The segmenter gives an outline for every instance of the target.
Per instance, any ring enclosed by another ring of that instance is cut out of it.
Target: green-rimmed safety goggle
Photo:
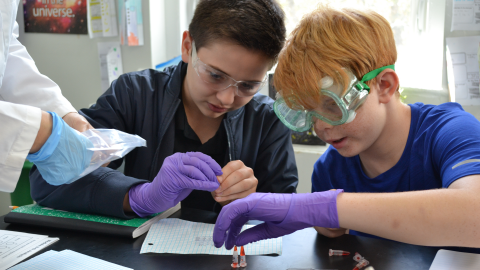
[[[370,89],[366,82],[374,78],[385,69],[389,68],[394,70],[394,65],[389,65],[372,71],[363,76],[360,81],[350,72],[348,72],[350,76],[349,84],[344,92],[345,87],[340,87],[337,85],[333,84],[333,80],[329,77],[322,78],[320,85],[321,89],[320,91],[323,96],[321,102],[314,110],[305,110],[303,109],[295,110],[288,107],[284,99],[281,97],[276,100],[274,104],[274,110],[279,119],[289,128],[298,132],[303,132],[309,130],[313,124],[312,118],[314,117],[331,125],[339,125],[353,121],[356,115],[356,111],[365,101]]]

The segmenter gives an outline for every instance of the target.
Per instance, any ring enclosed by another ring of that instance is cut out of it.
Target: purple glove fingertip
[[[265,223],[264,223],[257,225],[244,231],[236,238],[235,245],[239,246],[243,246],[253,242],[255,242],[266,239],[279,237],[274,235],[270,235],[267,233],[269,230],[269,225]]]
[[[186,154],[191,157],[195,157],[199,159],[208,164],[215,174],[217,176],[219,176],[223,174],[222,169],[218,163],[212,158],[211,157],[200,152],[187,152]]]
[[[183,166],[179,166],[178,170],[179,170],[186,176],[190,178],[203,181],[218,182],[216,175],[214,171],[209,164],[205,162],[201,159],[196,157],[192,157],[188,155],[183,155],[181,161],[182,159]]]

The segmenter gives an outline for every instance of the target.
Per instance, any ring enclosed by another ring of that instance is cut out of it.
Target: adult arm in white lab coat
[[[15,104],[3,101],[0,101],[0,121],[1,125],[0,140],[0,191],[7,192],[13,192],[20,175],[24,162],[33,144],[39,130],[41,121],[41,109],[34,107],[25,105]]]
[[[9,46],[9,51],[4,75],[0,89],[0,121],[2,130],[0,134],[0,191],[13,192],[17,182],[26,157],[31,150],[41,126],[42,110],[56,112],[59,116],[72,118],[77,122],[76,118],[80,117],[72,105],[63,96],[57,84],[39,72],[33,60],[24,47],[17,39],[18,35],[18,24],[15,23]],[[79,117],[70,117],[72,114]]]

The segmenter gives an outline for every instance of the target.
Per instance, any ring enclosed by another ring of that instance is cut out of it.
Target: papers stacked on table
[[[0,270],[6,269],[11,266],[23,260],[37,252],[42,249],[54,243],[60,239],[58,238],[50,238],[45,235],[41,235],[25,233],[16,232],[14,231],[0,230]]]
[[[91,269],[114,270],[132,270],[132,269],[115,264],[79,253],[69,250],[64,250],[60,252],[52,250],[46,252],[29,260],[11,268],[9,270],[38,270],[42,269],[57,270],[87,270]]]

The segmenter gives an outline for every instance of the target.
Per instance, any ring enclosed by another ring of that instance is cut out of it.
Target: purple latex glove
[[[314,226],[333,228],[339,227],[336,199],[338,194],[344,191],[341,189],[305,194],[286,194],[254,193],[242,199],[239,199],[223,207],[221,212],[217,219],[213,235],[214,244],[218,249],[225,241],[225,249],[231,249],[234,245],[243,246],[249,243],[270,238],[274,238],[295,232],[294,231]],[[240,233],[242,226],[249,220],[260,220],[266,222],[255,226]]]
[[[140,184],[132,187],[129,191],[129,200],[132,210],[141,217],[164,211],[174,206],[179,202],[186,198],[194,189],[197,190],[214,191],[220,186],[216,176],[223,174],[220,165],[214,161],[211,157],[199,152],[188,152],[186,153],[176,153],[166,158],[159,172],[155,178],[151,183]]]

